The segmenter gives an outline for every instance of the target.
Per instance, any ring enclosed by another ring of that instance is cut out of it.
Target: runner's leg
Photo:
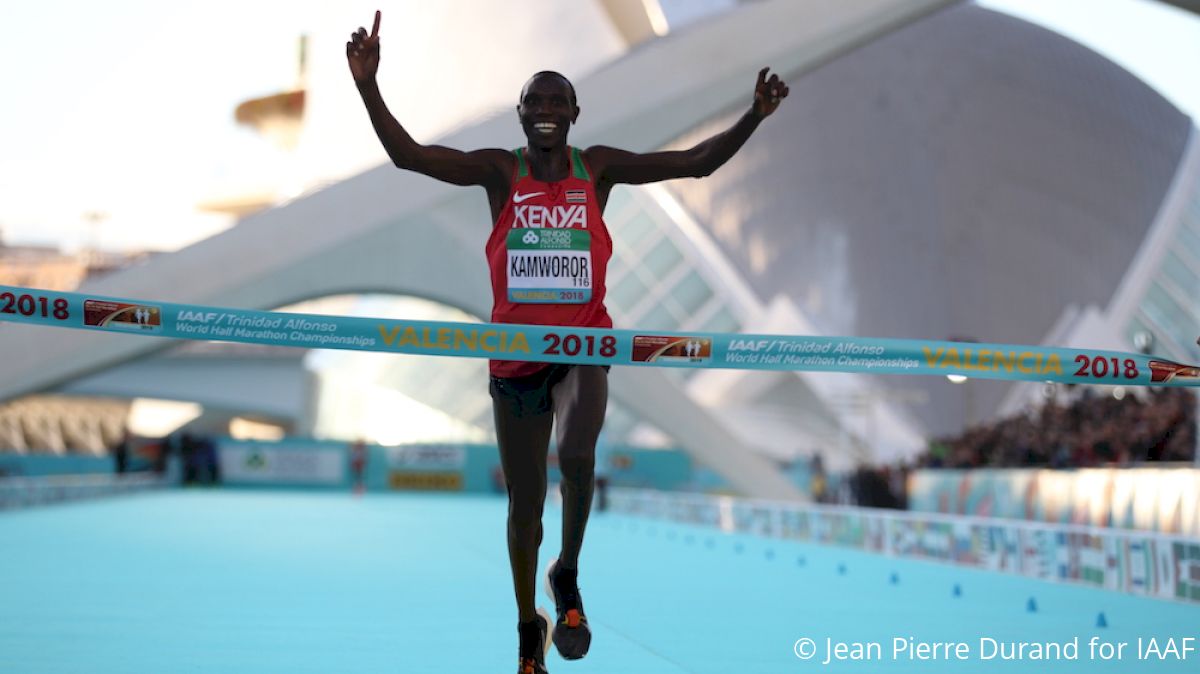
[[[547,487],[547,454],[553,415],[551,411],[522,415],[516,400],[503,396],[493,396],[493,407],[500,457],[509,498],[508,535],[509,555],[520,622],[533,621],[536,614],[536,593],[538,549],[542,539],[542,516]]]
[[[575,366],[553,389],[552,397],[557,425],[557,437],[559,464],[562,474],[561,490],[563,505],[562,551],[559,558],[561,564],[568,569],[576,569],[593,499],[596,443],[604,421],[608,395],[607,371],[602,366]]]

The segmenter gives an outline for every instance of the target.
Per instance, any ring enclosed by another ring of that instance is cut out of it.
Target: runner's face
[[[531,146],[541,148],[549,148],[565,144],[570,126],[578,116],[579,108],[573,104],[570,85],[561,78],[550,75],[543,75],[534,78],[526,84],[517,108],[522,127]]]

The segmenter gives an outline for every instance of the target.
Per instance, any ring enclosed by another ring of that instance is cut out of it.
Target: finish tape
[[[1200,386],[1200,368],[1150,356],[1123,352],[1010,345],[898,339],[602,329],[501,324],[416,321],[288,313],[212,307],[0,286],[0,321],[179,339],[223,341],[283,346],[577,364],[921,375],[960,375],[972,378],[1134,386]]]

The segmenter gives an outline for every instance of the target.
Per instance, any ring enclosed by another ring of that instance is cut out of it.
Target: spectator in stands
[[[810,491],[813,501],[817,503],[829,503],[828,484],[828,480],[821,453],[815,453],[810,462]]]
[[[194,436],[189,432],[185,432],[180,435],[179,440],[180,453],[183,465],[183,483],[186,485],[196,483],[198,478],[197,445]]]
[[[361,494],[365,493],[365,471],[367,460],[367,449],[366,444],[363,440],[359,439],[349,445],[350,455],[350,463],[354,485],[353,489],[355,494]]]
[[[602,512],[608,511],[608,495],[609,479],[604,475],[596,475],[595,480],[596,512]]]
[[[125,474],[128,470],[128,462],[130,453],[132,450],[132,436],[129,430],[125,429],[120,440],[113,448],[113,453],[115,464],[115,470],[117,474]]]
[[[197,441],[200,458],[204,473],[204,484],[215,485],[221,483],[221,475],[217,445],[214,439],[210,436],[200,436]]]

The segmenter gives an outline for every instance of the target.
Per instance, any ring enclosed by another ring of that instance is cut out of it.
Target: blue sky
[[[94,242],[105,248],[178,248],[228,225],[226,217],[197,214],[195,203],[213,192],[241,161],[271,152],[262,140],[233,122],[233,109],[242,100],[286,89],[295,79],[296,39],[310,22],[317,0],[181,0],[169,3],[140,0],[63,0],[53,3],[4,3],[0,8],[0,77],[5,93],[0,112],[0,229],[9,243],[48,243],[72,249]],[[1200,18],[1148,0],[985,0],[981,3],[1048,26],[1105,54],[1148,82],[1196,119],[1200,119],[1200,81],[1194,65],[1200,62]],[[667,17],[677,20],[729,4],[729,0],[664,0]],[[89,226],[87,213],[106,214],[100,226]]]

